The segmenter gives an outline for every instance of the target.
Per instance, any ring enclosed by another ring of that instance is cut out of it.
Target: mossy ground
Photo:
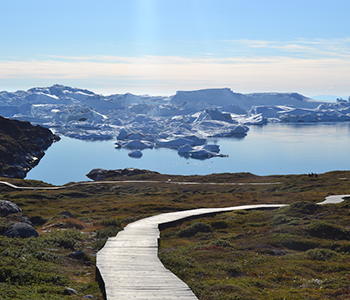
[[[0,199],[12,201],[21,207],[24,213],[36,222],[39,238],[21,240],[0,237],[0,252],[2,256],[0,280],[0,299],[79,299],[84,295],[91,294],[97,299],[103,298],[95,279],[95,254],[103,245],[107,236],[114,236],[125,225],[135,220],[159,213],[205,207],[222,207],[248,204],[275,203],[289,204],[302,201],[313,203],[323,201],[326,196],[333,194],[350,194],[350,172],[329,172],[313,179],[305,175],[273,176],[260,177],[248,173],[193,176],[143,175],[125,179],[138,180],[159,180],[164,182],[152,183],[134,183],[120,182],[101,184],[77,184],[58,190],[17,190],[0,184]],[[257,211],[228,213],[200,220],[211,230],[188,237],[179,237],[178,233],[198,220],[188,222],[162,232],[160,255],[164,262],[189,284],[200,299],[346,299],[350,294],[349,274],[349,242],[346,236],[349,224],[350,206],[346,203],[308,209],[306,205],[295,204],[294,211],[289,208],[271,211]],[[344,234],[341,240],[315,234],[318,228],[326,228],[330,231]],[[35,181],[11,179],[3,179],[19,186],[42,186],[47,184]],[[272,185],[212,185],[211,182],[224,183],[257,183],[276,182]],[[86,256],[79,260],[69,257],[69,253],[82,249]],[[168,183],[176,181],[202,182],[202,185],[182,185]],[[64,289],[68,286],[78,291],[78,295],[65,296]],[[59,214],[69,210],[73,219]],[[3,218],[0,225],[6,223]]]
[[[338,205],[322,206],[316,207],[315,211],[307,213],[294,210],[290,207],[269,211],[240,211],[222,214],[198,220],[186,222],[176,227],[163,230],[161,238],[160,257],[165,265],[187,283],[201,300],[228,299],[350,299],[350,232],[348,228],[350,221],[350,202]],[[184,236],[183,232],[188,228],[194,228],[196,224],[205,224],[211,228],[210,232],[200,230],[190,236]],[[322,236],[324,224],[333,229],[336,234]],[[338,233],[347,233],[347,237]]]

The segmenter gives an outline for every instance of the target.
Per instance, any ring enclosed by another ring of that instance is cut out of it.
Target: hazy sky
[[[346,96],[350,94],[350,0],[342,0],[159,0],[0,0],[1,8],[0,24],[1,36],[0,59],[0,90],[14,91],[39,86],[49,86],[55,83],[88,89],[103,94],[131,92],[137,94],[170,95],[179,90],[228,87],[234,91],[243,93],[268,91],[285,92],[298,92],[308,96],[323,94]]]

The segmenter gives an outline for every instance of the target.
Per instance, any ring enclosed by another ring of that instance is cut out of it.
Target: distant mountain
[[[7,119],[0,116],[0,176],[5,177],[24,178],[27,172],[37,164],[44,155],[44,150],[48,148],[54,141],[58,141],[60,138],[56,135],[55,135],[48,129],[38,125],[34,126],[27,122]]]

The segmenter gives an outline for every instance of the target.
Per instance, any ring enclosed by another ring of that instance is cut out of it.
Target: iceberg
[[[209,151],[210,150],[202,149],[197,149],[199,150],[194,150],[189,153],[189,154],[191,158],[200,159],[205,159],[213,157],[227,157],[227,155],[224,155]]]
[[[172,148],[178,148],[185,145],[194,146],[202,145],[206,143],[206,139],[201,139],[195,136],[191,136],[193,137],[185,137],[170,139],[156,139],[155,141],[155,145],[159,147]]]
[[[227,157],[227,155],[219,154],[221,148],[217,145],[213,145],[195,146],[193,147],[188,144],[181,146],[178,150],[178,154],[181,156],[189,158],[189,157],[199,159],[205,159],[213,157]]]
[[[262,125],[272,122],[287,122],[291,123],[308,122],[335,122],[350,121],[350,103],[346,100],[335,102],[317,101],[296,93],[257,93],[247,94],[235,93],[230,88],[216,89],[206,89],[194,91],[178,91],[175,95],[167,96],[134,95],[130,93],[103,96],[88,90],[59,85],[54,85],[50,87],[37,87],[24,91],[9,92],[5,91],[0,92],[0,114],[8,118],[23,120],[54,129],[56,133],[79,139],[89,140],[104,139],[117,139],[116,146],[134,150],[139,150],[156,147],[164,147],[178,149],[180,154],[198,151],[190,157],[198,156],[203,157],[220,153],[212,147],[199,149],[194,147],[204,147],[207,143],[207,138],[212,137],[242,138],[248,134],[249,126]],[[190,152],[188,147],[193,147]]]
[[[195,149],[188,144],[186,144],[184,145],[179,147],[178,150],[178,154],[181,156],[189,157],[189,153]]]
[[[137,140],[133,140],[129,141],[129,140],[127,141],[121,141],[115,142],[115,148],[120,148],[133,149],[137,149],[141,150],[149,148],[150,149],[154,148],[153,147],[153,143],[148,141]]]
[[[249,130],[248,126],[226,123],[228,122],[213,120],[206,120],[208,121],[204,121],[197,123],[193,126],[197,131],[199,133],[203,136],[210,137],[242,137],[246,135]]]
[[[128,156],[134,158],[141,158],[143,154],[142,153],[140,150],[133,150],[128,152]]]

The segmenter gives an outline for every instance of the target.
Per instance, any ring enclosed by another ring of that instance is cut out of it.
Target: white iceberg
[[[201,139],[195,136],[191,136],[193,137],[184,137],[169,139],[156,139],[155,141],[155,145],[159,147],[172,148],[178,148],[185,145],[194,146],[202,145],[206,143],[206,139]]]
[[[208,144],[206,145],[202,148],[211,152],[219,153],[220,151],[220,146],[218,145],[212,145]]]
[[[209,151],[209,150],[204,149],[200,149],[198,150],[194,150],[189,153],[189,154],[191,158],[200,159],[205,159],[215,157],[227,157],[227,155],[224,155]]]
[[[248,126],[263,125],[269,122],[287,122],[291,123],[306,122],[350,121],[350,103],[344,100],[336,102],[316,101],[296,93],[261,93],[245,94],[235,93],[228,88],[220,89],[209,89],[193,91],[180,91],[172,96],[157,96],[125,94],[119,94],[104,96],[85,89],[74,88],[61,85],[55,85],[50,87],[34,88],[24,91],[8,92],[4,91],[0,92],[0,114],[5,117],[28,121],[51,128],[55,128],[56,133],[80,139],[118,139],[117,146],[132,149],[140,149],[151,148],[155,143],[157,147],[166,147],[178,149],[188,144],[191,147],[204,146],[208,137],[243,137],[250,131]],[[216,153],[209,149],[201,149]]]
[[[227,155],[219,154],[220,150],[219,146],[217,145],[211,145],[197,146],[193,147],[188,144],[187,144],[183,146],[181,146],[178,150],[178,154],[181,156],[194,158],[199,159],[205,159],[213,157],[227,157]]]
[[[226,122],[214,120],[206,120],[208,121],[204,121],[194,124],[193,128],[197,131],[197,133],[203,136],[210,137],[241,137],[246,135],[249,130],[250,129],[246,126],[238,124],[231,124]]]

